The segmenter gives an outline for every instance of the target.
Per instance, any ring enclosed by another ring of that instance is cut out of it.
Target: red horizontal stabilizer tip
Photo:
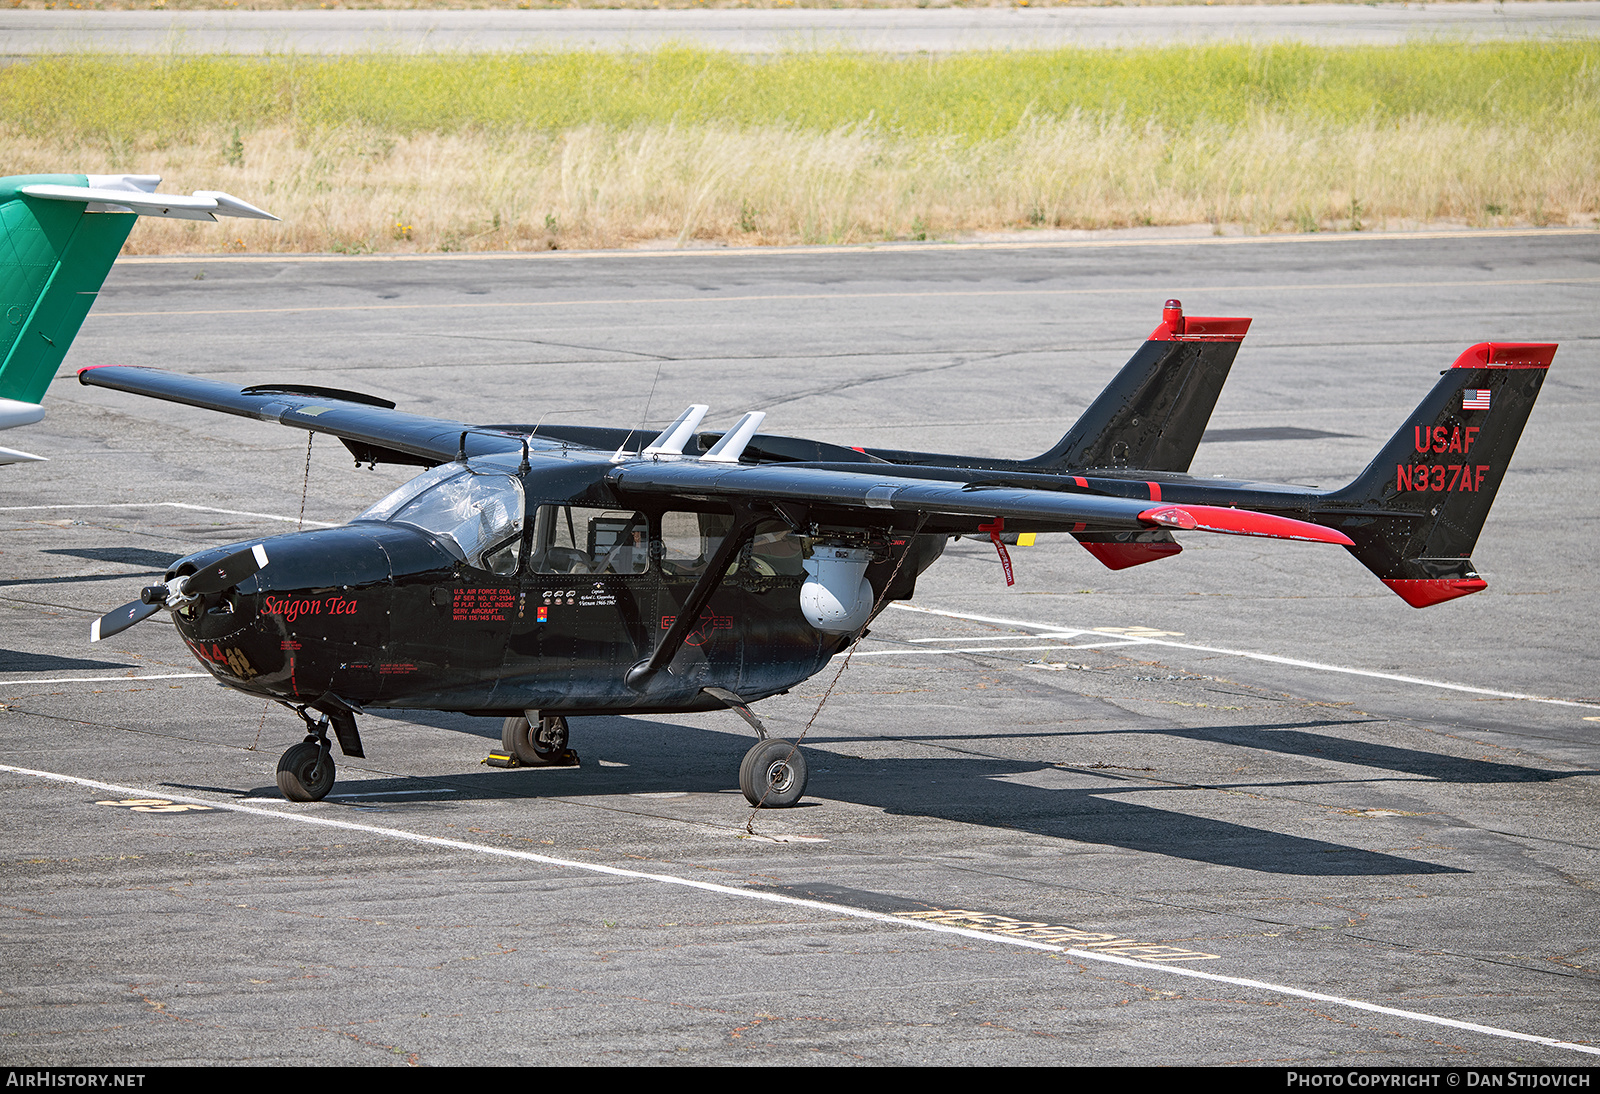
[[[1480,578],[1437,578],[1433,579],[1383,579],[1384,583],[1411,606],[1419,609],[1481,591],[1487,587],[1487,582]]]
[[[1477,368],[1490,367],[1513,368],[1548,368],[1558,347],[1555,343],[1486,343],[1472,346],[1462,353],[1454,363],[1453,368]]]
[[[1146,543],[1088,542],[1080,541],[1083,547],[1105,566],[1112,570],[1121,570],[1180,553],[1183,547],[1176,543]]]
[[[1139,513],[1140,519],[1165,526],[1230,534],[1330,543],[1353,547],[1353,541],[1337,530],[1311,523],[1248,510],[1202,505],[1174,505]],[[1181,523],[1185,517],[1190,523]]]

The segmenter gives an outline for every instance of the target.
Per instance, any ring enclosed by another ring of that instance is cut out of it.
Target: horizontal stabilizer
[[[159,194],[138,185],[156,176],[89,176],[90,185],[33,184],[20,187],[19,192],[33,198],[87,203],[91,212],[116,212],[177,219],[215,221],[218,216],[225,216],[278,221],[278,217],[239,199],[218,191],[197,191],[191,196]],[[126,187],[116,183],[127,181]]]
[[[47,458],[12,449],[0,447],[0,464],[5,464],[25,462],[47,462]]]

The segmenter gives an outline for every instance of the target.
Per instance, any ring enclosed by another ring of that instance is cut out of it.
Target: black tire
[[[328,748],[314,741],[306,741],[292,747],[283,754],[277,767],[276,780],[279,789],[289,800],[299,802],[314,802],[323,799],[334,785],[336,775],[334,763]]]
[[[568,723],[562,716],[543,716],[535,727],[526,717],[510,717],[504,721],[502,729],[502,747],[522,765],[535,765],[552,763],[563,757],[567,750],[568,740]]]
[[[773,738],[758,743],[748,751],[740,766],[740,789],[754,807],[781,808],[796,805],[804,793],[807,781],[807,769],[804,756],[796,744],[788,740]]]

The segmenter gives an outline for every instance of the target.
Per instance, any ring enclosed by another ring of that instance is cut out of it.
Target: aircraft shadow
[[[98,660],[4,649],[0,649],[0,672],[6,673],[21,672],[47,672],[100,669],[110,670],[137,667],[129,663]]]
[[[1388,745],[1355,741],[1305,731],[1306,726],[1362,724],[1367,720],[1350,720],[1240,727],[1230,726],[1178,728],[1166,727],[1145,731],[1164,735],[1382,769],[1450,783],[1475,784],[1546,782],[1595,772],[1546,770],[1511,764],[1469,759]]]
[[[1115,773],[1074,769],[1073,775],[1107,779],[1104,787],[1039,787],[1017,779],[1058,769],[1046,762],[973,756],[918,759],[861,759],[813,748],[807,753],[814,793],[881,809],[892,815],[924,817],[1012,830],[1078,843],[1097,844],[1266,873],[1311,876],[1369,876],[1461,873],[1463,869],[1119,799],[1126,793],[1192,792],[1190,788],[1129,783]],[[737,765],[751,742],[738,735],[707,731],[643,718],[596,717],[573,720],[573,746],[584,760],[580,768],[489,769],[437,779],[340,779],[329,801],[373,807],[435,806],[477,799],[721,793],[735,788]],[[498,742],[498,721],[429,712],[405,712],[403,718]],[[278,797],[275,786],[250,791],[250,797]],[[381,736],[369,734],[369,752],[381,753]]]
[[[163,574],[180,556],[169,551],[158,551],[146,548],[126,546],[122,547],[70,548],[45,549],[40,553],[80,558],[96,561],[117,563],[148,568]]]

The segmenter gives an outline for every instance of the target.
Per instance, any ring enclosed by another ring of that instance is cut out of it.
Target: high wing
[[[695,460],[665,462],[639,460],[616,467],[607,478],[622,498],[655,497],[686,505],[710,497],[729,504],[758,500],[794,503],[835,511],[851,511],[857,516],[885,511],[917,514],[925,518],[925,532],[971,532],[974,518],[1010,520],[1018,527],[1037,531],[1130,530],[1167,528],[1352,545],[1348,537],[1336,530],[1286,517],[1222,506],[1154,504],[1147,500],[1102,496],[1087,492],[1006,487],[972,487],[970,483],[884,475],[874,468],[850,469],[797,465],[717,466]]]
[[[461,422],[410,414],[396,410],[392,402],[361,393],[317,386],[261,385],[246,388],[139,366],[94,366],[79,371],[81,384],[113,389],[331,435],[341,440],[360,463],[381,462],[428,467],[458,459],[464,443],[468,457],[520,450],[524,437]],[[560,446],[558,440],[531,439],[533,448]]]
[[[913,512],[965,520],[936,520],[927,531],[972,532],[975,518],[1010,519],[1037,530],[1112,531],[1168,528],[1349,544],[1344,534],[1292,518],[1208,505],[1183,508],[1074,490],[988,487],[966,481],[974,474],[953,468],[945,470],[955,481],[883,476],[881,463],[817,467],[795,462],[744,465],[707,460],[624,456],[608,480],[621,495],[650,495],[681,500],[715,497],[725,503],[758,499],[814,505],[836,510]],[[532,451],[557,449],[581,442],[553,436],[526,435],[455,421],[408,414],[375,397],[331,388],[269,385],[244,388],[137,366],[97,366],[80,371],[80,382],[337,436],[360,462],[372,460],[430,466],[460,458],[519,451],[525,442]],[[595,440],[628,442],[640,436],[629,430],[589,430]]]

